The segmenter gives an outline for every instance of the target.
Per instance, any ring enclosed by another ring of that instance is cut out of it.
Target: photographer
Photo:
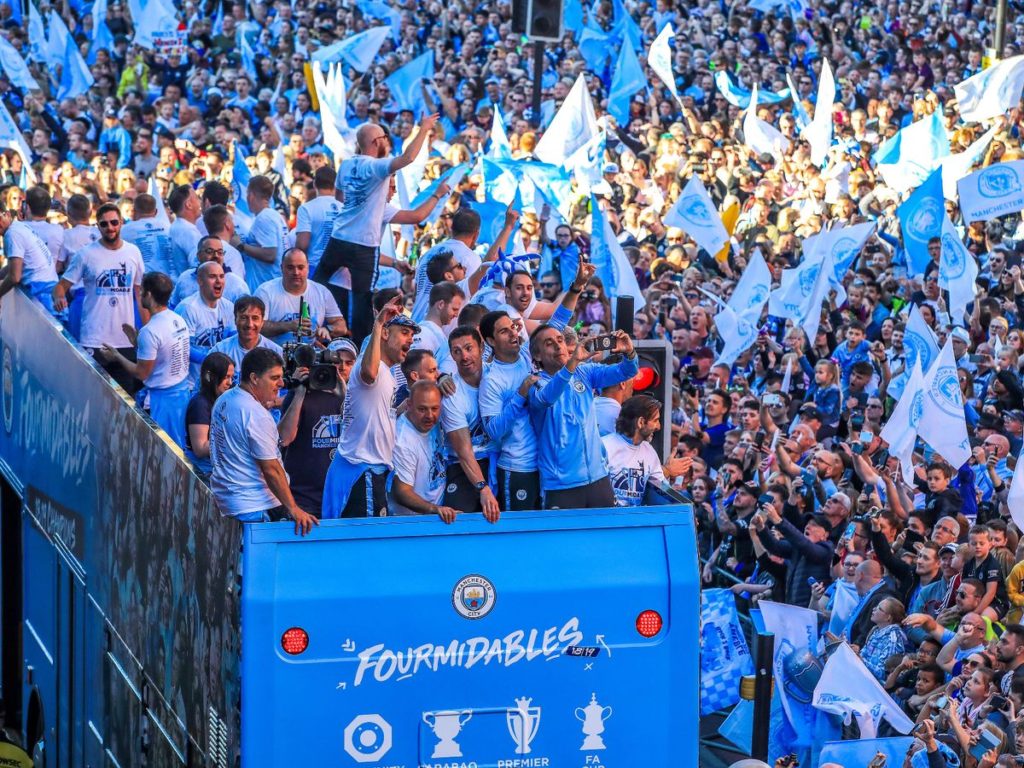
[[[788,567],[786,579],[786,602],[795,605],[807,605],[811,595],[811,579],[824,582],[829,580],[834,549],[830,536],[833,527],[823,515],[813,515],[807,519],[802,533],[791,523],[783,518],[774,503],[765,497],[761,497],[757,515],[765,519],[770,526],[776,528],[782,533],[783,539],[778,540],[771,536],[763,536],[760,543],[769,553],[788,559]]]
[[[278,426],[285,468],[296,503],[305,511],[317,517],[321,512],[324,482],[331,463],[332,455],[337,448],[341,431],[341,417],[347,383],[357,354],[354,344],[349,339],[337,339],[327,349],[339,358],[334,364],[337,376],[335,387],[329,390],[310,387],[310,368],[299,367],[295,371],[282,407],[283,414]]]

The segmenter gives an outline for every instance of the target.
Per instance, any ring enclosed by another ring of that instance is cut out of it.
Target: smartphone
[[[978,354],[969,354],[969,362],[976,364],[981,363],[987,360],[989,356]]]
[[[585,345],[586,349],[591,352],[604,351],[608,351],[614,348],[615,342],[615,336],[611,334],[602,334],[586,340]]]
[[[851,540],[855,534],[856,528],[856,524],[853,522],[849,522],[844,532],[843,537],[844,539]]]
[[[999,695],[995,695],[991,697],[990,702],[991,707],[995,710],[1001,710],[1006,707],[1007,703],[1007,699],[1003,696]]]
[[[949,701],[948,696],[941,696],[936,702],[936,709],[943,710],[947,707]]]
[[[762,494],[758,499],[757,503],[760,508],[767,504],[775,504],[775,498],[770,494]]]
[[[988,728],[983,726],[980,731],[978,742],[969,750],[969,754],[976,759],[980,761],[983,756],[991,750],[999,747],[1002,742],[1002,738],[998,735]]]
[[[783,401],[780,395],[773,393],[764,394],[763,401],[766,407],[778,407],[783,405]]]

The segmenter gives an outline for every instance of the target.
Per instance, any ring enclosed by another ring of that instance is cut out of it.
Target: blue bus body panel
[[[426,518],[326,522],[305,540],[294,536],[291,526],[268,524],[246,526],[242,610],[242,757],[245,768],[286,764],[357,766],[493,766],[505,768],[696,765],[699,584],[691,509],[667,506],[637,510],[547,512],[504,516],[497,526],[467,515],[451,526]],[[664,621],[661,631],[648,640],[638,632],[637,619],[644,611],[656,611]],[[283,651],[282,638],[293,627],[308,634],[308,648],[294,656]]]

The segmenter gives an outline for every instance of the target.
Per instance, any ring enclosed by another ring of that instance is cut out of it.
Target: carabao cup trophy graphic
[[[449,711],[429,712],[423,713],[423,720],[433,730],[434,734],[439,740],[433,751],[432,758],[462,757],[459,745],[455,742],[455,738],[472,716],[472,712],[468,710],[451,710]]]
[[[506,712],[506,719],[509,732],[516,745],[515,754],[523,755],[531,753],[530,744],[535,737],[538,730],[541,713],[541,707],[530,707],[531,698],[516,698],[516,709],[508,708]]]

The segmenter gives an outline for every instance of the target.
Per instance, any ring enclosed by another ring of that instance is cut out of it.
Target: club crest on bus
[[[472,619],[479,619],[490,613],[494,606],[496,596],[493,584],[482,576],[474,574],[465,577],[456,584],[452,597],[453,606],[458,613],[465,618]]]

